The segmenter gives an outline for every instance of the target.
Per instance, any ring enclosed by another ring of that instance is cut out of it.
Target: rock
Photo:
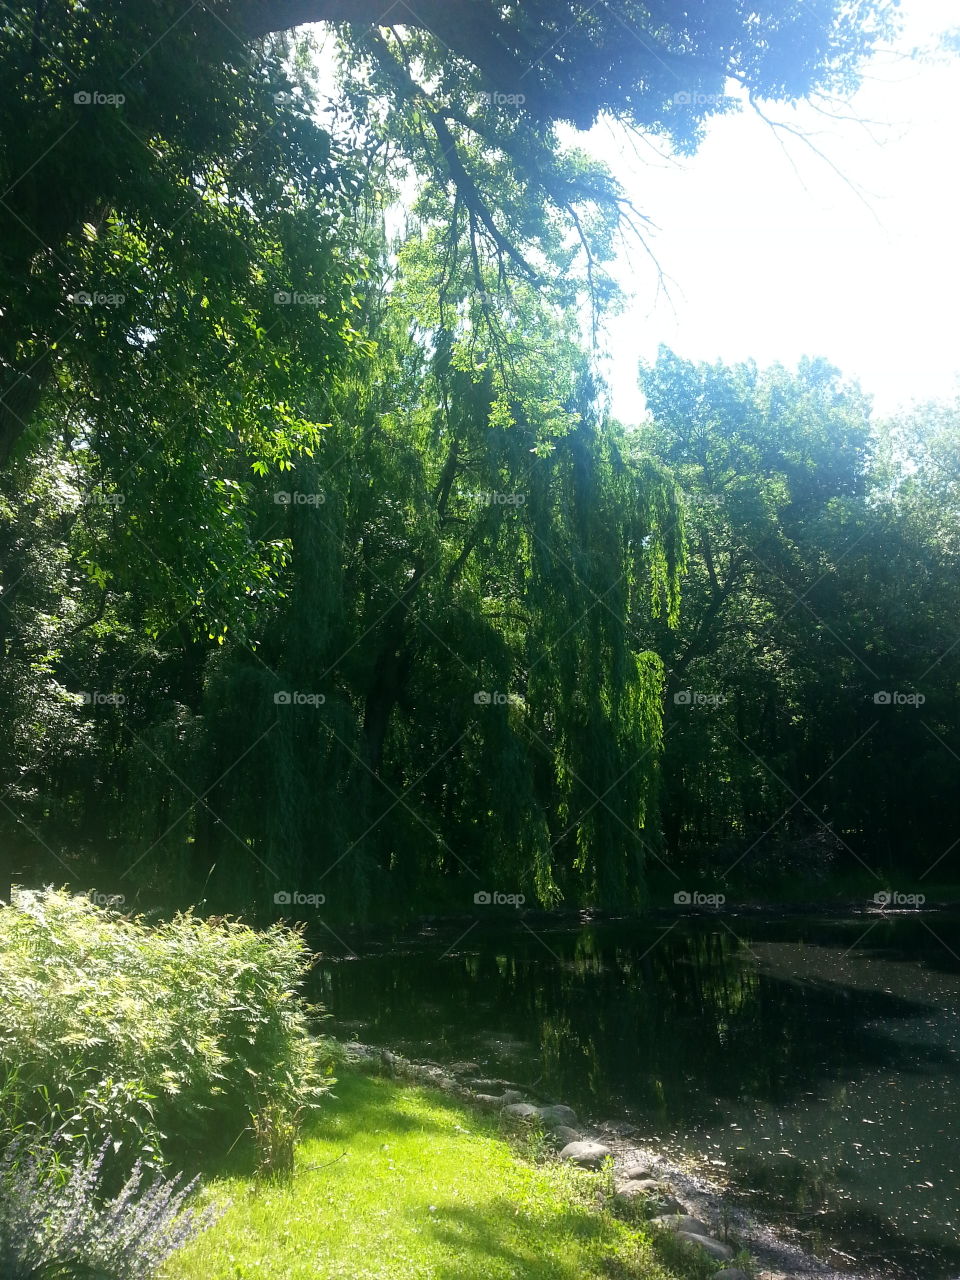
[[[641,1165],[638,1165],[631,1168],[625,1168],[618,1173],[625,1181],[642,1180],[648,1180],[656,1182],[657,1178],[655,1171],[650,1170]]]
[[[478,1073],[480,1069],[478,1064],[471,1062],[456,1062],[448,1065],[447,1070],[454,1075],[465,1075]]]
[[[700,1220],[690,1215],[683,1213],[678,1214],[660,1215],[651,1219],[652,1224],[667,1230],[679,1232],[683,1231],[696,1234],[709,1235],[711,1228]]]
[[[347,1042],[343,1047],[348,1057],[358,1062],[375,1062],[379,1065],[381,1054],[381,1049],[358,1042]]]
[[[575,1112],[569,1107],[557,1104],[557,1105],[544,1106],[540,1108],[541,1119],[546,1126],[552,1128],[559,1126],[574,1127],[578,1125],[578,1118]]]
[[[562,1148],[574,1142],[578,1142],[584,1137],[580,1130],[561,1125],[549,1130],[549,1139],[558,1147]]]
[[[522,1092],[515,1090],[506,1090],[500,1099],[501,1106],[514,1105],[520,1103],[522,1099]]]
[[[477,1104],[485,1108],[492,1109],[499,1109],[502,1104],[502,1099],[498,1096],[482,1093],[477,1093],[472,1095],[472,1100]]]
[[[737,1268],[724,1268],[714,1274],[711,1280],[752,1280],[747,1273]]]
[[[734,1251],[732,1247],[703,1234],[685,1231],[678,1231],[678,1238],[688,1243],[697,1245],[715,1259],[725,1261],[733,1257]]]
[[[640,1194],[649,1195],[659,1194],[663,1189],[663,1183],[653,1178],[640,1178],[636,1179],[625,1179],[617,1183],[617,1190],[619,1194],[636,1195]]]
[[[571,1141],[560,1152],[560,1157],[586,1168],[598,1168],[606,1157],[612,1154],[609,1148],[602,1144],[591,1141]]]
[[[508,1104],[502,1108],[503,1114],[518,1120],[530,1123],[540,1118],[540,1110],[537,1106],[527,1103],[519,1102]]]
[[[679,1201],[676,1197],[668,1193],[660,1192],[657,1197],[657,1207],[659,1215],[673,1215],[686,1216],[686,1206]]]

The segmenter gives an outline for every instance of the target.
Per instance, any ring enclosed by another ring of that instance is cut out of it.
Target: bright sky
[[[690,159],[662,159],[641,145],[641,159],[604,123],[585,136],[590,150],[610,163],[634,201],[660,227],[649,240],[668,282],[671,297],[657,296],[656,272],[637,249],[619,263],[618,278],[635,294],[631,307],[611,325],[609,376],[616,416],[634,422],[644,411],[635,376],[637,358],[652,359],[660,342],[689,359],[795,363],[803,355],[823,355],[874,396],[876,413],[884,415],[914,400],[956,397],[960,384],[960,58],[927,65],[891,52],[877,57],[846,113],[864,122],[827,119],[811,107],[769,108],[768,115],[805,130],[827,159],[821,159],[795,137],[778,137],[749,109],[713,121],[698,154]],[[960,21],[956,0],[903,0],[907,24],[902,50],[923,44]]]

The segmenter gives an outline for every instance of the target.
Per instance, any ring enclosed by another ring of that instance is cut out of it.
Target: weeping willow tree
[[[671,477],[607,417],[570,301],[580,286],[560,238],[552,232],[551,288],[511,268],[442,185],[426,183],[405,240],[382,252],[381,274],[364,294],[362,330],[376,355],[348,363],[323,389],[325,428],[316,451],[284,479],[283,538],[289,549],[289,577],[251,643],[226,647],[209,666],[205,715],[209,811],[195,842],[196,870],[214,897],[267,901],[272,890],[323,894],[339,915],[427,902],[466,907],[481,890],[524,894],[528,901],[628,903],[642,893],[644,856],[658,845],[656,793],[661,732],[662,666],[633,629],[641,612],[676,623],[683,554],[682,518]]]
[[[78,597],[51,642],[61,703],[83,731],[83,750],[59,754],[30,778],[40,838],[52,793],[62,819],[51,848],[84,847],[84,862],[129,899],[156,894],[271,914],[299,893],[324,897],[339,917],[433,904],[465,908],[479,892],[523,893],[529,902],[628,904],[642,893],[645,856],[655,848],[662,667],[635,629],[642,616],[677,622],[683,520],[671,478],[606,413],[580,326],[585,299],[603,305],[602,256],[611,252],[616,220],[594,207],[587,254],[580,234],[564,231],[549,200],[527,200],[517,230],[528,252],[512,257],[447,174],[401,170],[420,190],[406,233],[389,242],[381,193],[396,179],[393,119],[368,137],[363,201],[345,187],[334,218],[321,168],[258,206],[212,198],[196,234],[213,234],[233,250],[187,291],[170,278],[147,331],[112,310],[106,319],[132,348],[123,369],[77,357],[72,366],[74,396],[56,399],[58,445],[39,467],[60,466],[76,495],[61,589]],[[91,230],[84,252],[125,298],[165,268],[152,242],[117,220]],[[574,152],[565,167],[592,188],[608,178]],[[85,689],[118,691],[119,701],[78,708],[69,700]],[[123,426],[134,413],[151,448],[138,453]],[[478,141],[476,159],[498,183],[497,157]]]

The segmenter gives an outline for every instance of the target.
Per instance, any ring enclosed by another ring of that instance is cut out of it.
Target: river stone
[[[583,1138],[583,1134],[581,1130],[562,1125],[559,1125],[549,1131],[548,1136],[550,1141],[560,1149],[571,1143],[579,1141]]]
[[[706,1235],[685,1231],[680,1231],[677,1238],[692,1244],[696,1244],[712,1257],[722,1261],[729,1260],[734,1254],[733,1248]]]
[[[657,1195],[663,1190],[663,1184],[656,1179],[646,1178],[642,1179],[626,1179],[617,1182],[617,1193],[628,1196],[643,1195]]]
[[[575,1112],[569,1107],[557,1104],[557,1105],[544,1106],[539,1109],[543,1123],[548,1127],[553,1128],[561,1125],[570,1128],[577,1126],[578,1118]]]
[[[572,1141],[563,1148],[560,1153],[561,1158],[568,1160],[583,1167],[592,1168],[598,1168],[605,1158],[613,1153],[603,1144],[591,1141]]]
[[[640,1165],[630,1168],[625,1168],[619,1171],[619,1175],[624,1181],[647,1180],[657,1183],[657,1176],[655,1172]]]
[[[381,1049],[358,1042],[348,1042],[343,1046],[347,1056],[358,1062],[375,1062],[379,1064],[381,1057]]]
[[[709,1235],[711,1228],[700,1220],[688,1214],[681,1213],[677,1214],[659,1215],[651,1219],[652,1224],[667,1230],[679,1232],[683,1231],[696,1234]]]
[[[750,1280],[748,1274],[737,1268],[724,1268],[714,1274],[711,1280]]]
[[[503,1107],[503,1113],[515,1119],[530,1123],[540,1118],[540,1110],[537,1106],[527,1103],[519,1102],[509,1104]]]
[[[471,1096],[474,1102],[482,1107],[490,1109],[499,1109],[502,1104],[502,1099],[498,1096],[482,1093],[477,1093]]]
[[[671,1194],[662,1192],[656,1196],[656,1205],[659,1215],[675,1215],[686,1216],[686,1206]]]

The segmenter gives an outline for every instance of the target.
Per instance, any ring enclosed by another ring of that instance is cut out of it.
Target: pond
[[[920,1280],[947,1280],[960,1274],[960,1149],[960,916],[935,913],[763,919],[726,913],[651,921],[477,921],[386,939],[323,943],[315,996],[326,1004],[337,1032],[441,1062],[465,1059],[575,1109],[588,1120],[626,1119],[639,1127],[637,1140],[653,1142],[728,1182],[738,1196],[772,1222],[793,1226],[831,1265]]]

